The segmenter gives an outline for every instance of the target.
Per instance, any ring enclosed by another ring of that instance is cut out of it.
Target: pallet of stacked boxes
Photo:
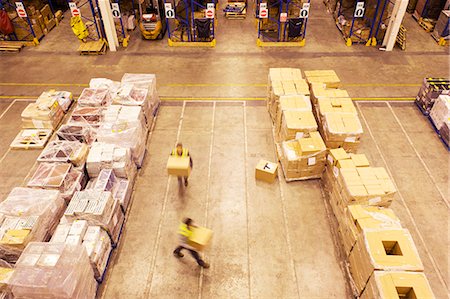
[[[394,271],[374,271],[363,292],[360,297],[362,299],[385,298],[412,298],[433,299],[435,298],[428,281],[424,273],[418,272]]]
[[[270,68],[268,78],[268,90],[267,105],[269,113],[273,122],[275,122],[277,114],[279,107],[279,97],[286,95],[303,95],[309,98],[309,88],[307,82],[303,78],[300,69],[288,68]]]
[[[29,242],[35,242],[48,241],[51,235],[55,229],[64,210],[65,205],[59,191],[55,190],[45,190],[17,187],[12,190],[4,201],[0,203],[0,230],[1,234],[0,241],[0,258],[9,262],[16,262]]]
[[[305,76],[310,88],[310,94],[313,105],[317,105],[318,99],[323,98],[350,98],[346,90],[339,89],[340,85],[340,80],[337,75],[333,70],[314,70],[312,71],[305,71]]]
[[[324,120],[327,113],[348,113],[352,114],[357,115],[357,111],[355,107],[351,98],[319,98],[314,108],[314,113],[318,122],[319,127],[323,127]]]
[[[69,162],[78,167],[83,167],[86,162],[87,156],[88,158],[89,148],[86,144],[75,141],[56,140],[48,143],[37,159],[38,162],[58,162],[65,163]]]
[[[423,83],[420,89],[415,101],[417,105],[421,111],[424,115],[429,115],[431,109],[434,104],[435,100],[442,94],[450,94],[450,80],[445,78],[424,78]]]
[[[14,269],[12,265],[2,260],[0,260],[0,298],[3,299],[11,299],[12,297],[11,290],[10,292],[9,286],[10,280],[12,275],[14,271]]]
[[[58,126],[62,120],[64,116],[64,111],[56,100],[52,99],[46,99],[39,102],[30,103],[22,112],[21,116],[22,120],[22,127],[26,129],[50,129],[55,130]]]
[[[89,257],[91,265],[94,271],[95,279],[99,282],[101,282],[107,267],[110,255],[112,251],[112,245],[111,240],[106,231],[99,226],[90,226],[86,220],[76,220],[72,223],[63,223],[59,224],[50,242],[55,243],[60,243],[78,246],[83,245],[86,250]]]
[[[104,191],[87,189],[82,191],[77,191],[70,202],[60,222],[63,223],[72,223],[77,220],[86,220],[89,225],[102,227],[108,234],[114,247],[117,245],[124,220],[124,215],[119,202],[114,199],[110,191]]]
[[[312,111],[285,110],[283,110],[281,117],[281,122],[274,125],[275,133],[274,135],[277,142],[285,141],[295,139],[299,139],[305,137],[309,137],[311,132],[316,132],[318,128],[317,124]]]
[[[89,145],[93,143],[96,139],[96,133],[97,135],[96,129],[87,123],[79,123],[81,124],[73,123],[67,123],[69,124],[64,124],[60,126],[60,127],[56,133],[59,140],[73,141],[77,141]]]
[[[285,178],[288,182],[297,180],[316,179],[321,177],[325,167],[327,150],[325,145],[319,133],[320,132],[311,132],[309,137],[305,137],[282,142],[277,145],[277,154],[282,166],[282,168]]]
[[[331,149],[342,148],[349,152],[356,153],[363,133],[362,125],[357,115],[350,113],[336,113],[332,112],[330,113],[325,113],[322,120],[322,124],[319,128],[327,147]]]
[[[47,103],[51,103],[55,101],[57,101],[59,105],[64,112],[65,113],[67,113],[69,109],[73,102],[73,96],[71,92],[65,91],[57,91],[52,89],[44,92],[39,96],[36,102],[36,103],[40,104]]]
[[[443,141],[449,150],[450,148],[450,126],[449,122],[444,122],[439,131],[440,136]]]
[[[9,282],[14,298],[41,298],[82,299],[91,299],[95,298],[97,287],[97,283],[94,278],[94,274],[87,254],[82,245],[73,245],[61,243],[45,243],[33,242],[27,246],[16,264],[15,270]]]

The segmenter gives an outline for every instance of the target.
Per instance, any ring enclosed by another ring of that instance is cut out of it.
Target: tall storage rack
[[[258,22],[257,35],[258,33],[257,45],[262,47],[267,46],[304,46],[306,41],[306,31],[309,14],[310,0],[305,1],[297,0],[257,0],[257,9],[256,14],[258,18]]]
[[[105,35],[104,29],[102,24],[102,20],[100,11],[98,8],[98,0],[83,0],[77,4],[77,7],[81,13],[81,18],[86,22],[86,26],[90,33],[87,39],[94,40],[98,40],[102,39]],[[73,1],[67,0],[69,7]],[[89,29],[93,27],[95,31]],[[95,34],[90,34],[93,32]]]

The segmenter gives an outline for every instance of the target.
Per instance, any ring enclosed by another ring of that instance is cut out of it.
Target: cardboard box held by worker
[[[167,166],[168,174],[180,177],[188,177],[190,174],[191,170],[190,163],[190,159],[189,157],[169,156],[168,163],[167,161]]]
[[[209,243],[212,237],[213,233],[213,231],[207,228],[201,227],[193,227],[192,230],[193,231],[192,236],[188,239],[188,244],[193,247],[197,250],[202,252]]]

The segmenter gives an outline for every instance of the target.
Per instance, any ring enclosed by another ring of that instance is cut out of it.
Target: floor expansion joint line
[[[448,290],[448,288],[444,278],[434,258],[431,254],[421,233],[418,228],[411,211],[408,206],[394,179],[394,177],[382,152],[380,147],[373,134],[359,104],[356,102],[356,106],[362,119],[366,126],[370,136],[374,143],[382,159],[385,166],[386,170],[390,176],[397,190],[397,193],[403,205],[418,236],[426,253],[432,264],[433,268],[437,275],[442,286],[444,286],[445,290]],[[449,298],[450,298],[450,294],[447,293]]]
[[[291,263],[292,271],[292,275],[294,279],[296,285],[298,298],[301,298],[298,280],[297,272],[295,268],[295,264],[293,255],[292,250],[292,246],[289,231],[289,224],[286,209],[285,198],[282,186],[281,180],[284,176],[283,172],[279,166],[278,169],[278,180],[280,196],[283,216],[283,220],[284,226],[286,233],[286,240],[288,247],[288,252]],[[278,162],[277,151],[275,143],[273,145],[273,153]],[[272,128],[271,131],[273,140],[275,140],[274,131]]]
[[[209,196],[210,191],[211,175],[212,154],[213,150],[214,140],[214,129],[215,119],[216,103],[213,104],[212,124],[210,134],[211,132],[211,137],[209,155],[208,170],[207,181],[208,181],[206,193],[206,201],[205,210],[204,223],[203,223],[205,227],[209,227],[208,224],[208,219],[209,201],[210,197]],[[203,278],[204,274],[204,270],[202,267],[200,270],[199,284],[198,287],[198,299],[202,299]],[[211,259],[210,261],[209,260],[211,266]]]
[[[152,285],[153,276],[156,265],[156,259],[161,237],[161,232],[167,205],[168,200],[168,196],[170,188],[171,176],[168,176],[165,193],[164,198],[163,205],[161,209],[160,220],[158,226],[152,257],[150,265],[149,273],[148,273],[146,286],[144,292],[143,298],[150,298]],[[184,101],[180,117],[177,135],[176,139],[178,143],[178,141],[180,136],[186,105]]]
[[[408,134],[407,133],[404,127],[401,123],[394,111],[392,107],[388,102],[387,104],[393,115],[407,139],[412,148],[422,164],[435,186],[440,195],[447,207],[448,208],[450,209],[450,204],[448,200],[444,195],[437,184],[435,179],[430,170],[423,159],[420,154],[417,150]]]
[[[18,100],[13,100],[3,112],[0,116],[0,119],[4,118],[3,117],[16,102]]]
[[[248,176],[247,165],[248,167],[247,158],[248,151],[247,130],[246,104],[244,101],[243,106],[243,113],[244,135],[244,170],[245,192],[246,214],[247,239],[247,266],[249,290],[248,294],[250,299],[252,298],[251,285],[251,263],[250,248],[249,217],[249,206],[248,201],[249,197],[248,192],[248,181],[247,174]]]

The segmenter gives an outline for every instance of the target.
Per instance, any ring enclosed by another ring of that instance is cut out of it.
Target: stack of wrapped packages
[[[302,180],[309,179],[320,178],[325,166],[326,148],[321,136],[317,131],[318,127],[312,111],[312,107],[309,94],[308,86],[299,69],[282,68],[280,69],[270,69],[269,76],[269,92],[267,102],[268,107],[274,126],[274,138],[277,145],[277,152],[278,158],[281,162],[282,168],[286,181]]]
[[[429,115],[430,111],[433,106],[436,99],[442,94],[446,95],[450,94],[450,80],[447,78],[424,78],[423,82],[415,101],[417,105],[421,110],[424,115]]]
[[[305,71],[306,78],[310,85],[314,108],[315,115],[319,125],[319,130],[327,147],[332,149],[342,147],[348,151],[356,153],[359,145],[359,141],[363,133],[362,126],[355,107],[351,99],[345,90],[338,89],[340,81],[335,72],[331,70],[322,70],[318,71]]]
[[[450,95],[440,95],[435,102],[430,112],[430,117],[434,125],[439,132],[439,134],[442,139],[448,147],[449,143],[449,132],[450,110]]]
[[[28,245],[16,264],[15,270],[10,279],[9,284],[14,298],[50,298],[73,299],[91,299],[95,298],[97,283],[94,278],[94,274],[86,250],[80,245],[60,243],[47,243],[33,242]]]
[[[90,226],[86,220],[76,220],[72,223],[61,223],[56,229],[50,242],[55,243],[60,243],[78,246],[83,245],[86,250],[97,281],[101,282],[103,275],[105,272],[109,256],[112,251],[111,240],[106,231],[99,226],[91,225]]]
[[[65,208],[64,202],[61,197],[59,191],[55,190],[46,190],[16,187],[11,191],[6,199],[0,203],[0,258],[9,262],[16,262],[22,252],[29,242],[38,241],[47,241],[55,229]]]
[[[339,234],[342,242],[344,255],[348,260],[355,291],[360,298],[403,298],[412,290],[420,298],[434,298],[427,280],[423,272],[423,265],[409,231],[403,228],[400,221],[393,211],[388,208],[393,200],[396,190],[395,185],[384,168],[380,167],[371,167],[365,155],[348,153],[343,148],[330,150],[323,179],[333,213],[337,221]]]

